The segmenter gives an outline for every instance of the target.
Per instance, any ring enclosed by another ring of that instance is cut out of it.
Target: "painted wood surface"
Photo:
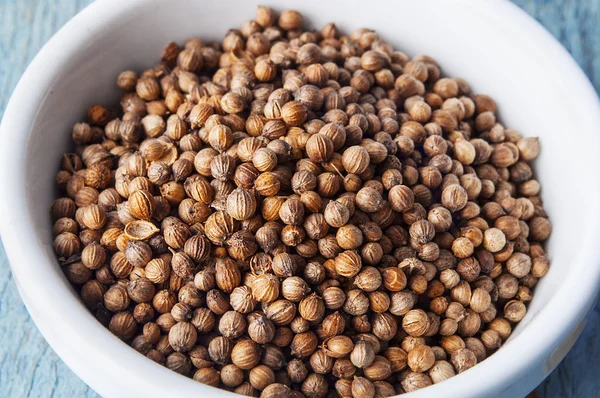
[[[0,397],[97,397],[96,393],[88,387],[62,362],[45,341],[30,318],[17,292],[4,251],[0,242]],[[35,54],[54,33],[91,0],[0,0],[0,119],[3,113],[7,102],[22,73]],[[600,91],[600,0],[514,0],[514,2],[543,24],[571,53],[587,74],[597,90]],[[600,379],[598,375],[600,360],[600,307],[598,303],[593,312],[589,314],[584,332],[564,361],[536,391],[540,397],[548,398],[561,397],[600,397]]]

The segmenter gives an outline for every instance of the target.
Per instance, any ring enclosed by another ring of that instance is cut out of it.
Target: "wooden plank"
[[[96,393],[78,378],[58,357],[45,341],[30,318],[20,298],[10,273],[8,263],[3,249],[0,244],[0,342],[0,397],[99,397]],[[57,0],[0,0],[0,118],[3,113],[9,97],[26,67],[33,57],[45,42],[80,9],[91,1]]]
[[[593,83],[597,91],[600,92],[600,3],[596,0],[515,0],[514,2],[535,18],[550,31],[573,56]],[[553,373],[536,390],[540,397],[549,398],[591,397],[600,397],[600,383],[597,370],[600,365],[600,345],[597,337],[600,333],[600,305],[598,302],[593,311],[588,315],[587,324],[580,338],[565,359]]]
[[[96,393],[71,372],[46,343],[29,317],[20,299],[9,269],[4,250],[0,244],[0,359],[0,397],[97,397]],[[0,0],[0,117],[2,116],[7,102],[19,78],[35,54],[50,37],[57,30],[77,12],[91,2],[90,0]],[[600,2],[596,0],[514,0],[514,2],[543,24],[571,53],[593,82],[596,89],[600,91]],[[543,398],[574,397],[600,397],[600,383],[597,376],[597,369],[600,365],[600,345],[597,338],[600,334],[600,304],[588,317],[587,324],[581,337],[563,362],[537,390],[538,396]]]

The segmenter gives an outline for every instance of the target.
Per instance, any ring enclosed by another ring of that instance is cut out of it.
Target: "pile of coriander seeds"
[[[303,15],[293,10],[278,13],[262,5],[254,18],[215,43],[193,37],[184,43],[168,43],[157,66],[142,72],[123,71],[116,82],[123,91],[119,107],[90,106],[85,120],[72,128],[73,152],[64,154],[56,180],[62,196],[51,205],[55,251],[64,272],[96,319],[146,357],[196,381],[248,396],[277,397],[386,397],[423,388],[465,371],[494,354],[525,315],[537,281],[548,271],[549,261],[542,244],[552,232],[529,162],[539,156],[538,138],[526,138],[496,121],[496,104],[489,96],[473,94],[464,79],[443,77],[435,59],[422,55],[412,58],[396,50],[373,30],[361,28],[345,36],[332,22],[318,30],[303,30]]]

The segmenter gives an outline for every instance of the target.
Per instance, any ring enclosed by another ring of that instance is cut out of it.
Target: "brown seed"
[[[252,217],[256,210],[256,199],[254,194],[244,188],[239,187],[230,194],[227,199],[227,210],[230,215],[237,220],[246,220]]]
[[[279,27],[285,30],[291,31],[297,29],[301,27],[303,22],[303,18],[301,14],[297,11],[293,10],[286,10],[281,13],[279,17],[278,22]]]
[[[517,142],[517,146],[519,150],[520,158],[526,161],[530,161],[534,159],[538,156],[540,152],[540,148],[539,139],[536,137],[527,137],[521,139]]]
[[[424,345],[418,345],[408,352],[407,362],[409,367],[415,372],[424,372],[430,369],[434,365],[435,361],[435,356],[433,351],[430,346]]]
[[[308,285],[302,278],[298,277],[290,277],[283,280],[281,288],[281,292],[282,296],[289,300],[293,302],[298,302],[303,299],[310,290]]]
[[[122,340],[126,340],[130,338],[134,335],[137,328],[137,324],[131,313],[127,312],[119,312],[112,317],[108,326],[110,331]]]
[[[388,341],[392,339],[396,334],[398,329],[398,324],[396,318],[392,315],[388,313],[384,312],[385,313],[376,313],[373,315],[372,322],[373,323],[372,330],[373,334],[378,338],[383,341]]]
[[[325,307],[332,309],[337,309],[341,308],[346,300],[346,294],[340,288],[336,287],[328,287],[323,293],[323,300],[325,303]]]
[[[84,177],[85,184],[90,187],[99,189],[107,187],[109,183],[111,178],[110,171],[107,167],[102,164],[94,164],[89,167],[85,170]]]
[[[352,351],[350,355],[350,359],[353,365],[359,368],[363,368],[371,364],[375,358],[375,352],[372,345],[365,341],[358,341],[354,346]]]
[[[340,334],[344,331],[345,327],[345,321],[341,314],[337,311],[325,317],[322,322],[322,330],[327,336],[332,337]]]
[[[102,228],[106,223],[107,219],[107,215],[105,210],[100,205],[93,204],[83,208],[83,213],[81,217],[83,224],[88,228],[94,230],[98,230]]]
[[[487,291],[482,288],[478,288],[473,291],[470,302],[470,308],[474,311],[478,313],[485,312],[491,303],[491,296]]]
[[[356,204],[360,210],[364,211],[367,213],[373,213],[378,211],[382,209],[385,203],[381,195],[378,191],[373,188],[365,187],[357,192],[356,197]]]
[[[230,299],[230,303],[233,309],[241,313],[248,313],[254,310],[256,302],[252,296],[251,289],[247,286],[238,286],[231,292]]]
[[[431,368],[428,373],[433,383],[438,383],[442,381],[446,380],[451,377],[455,376],[455,371],[453,366],[448,362],[444,360],[440,360],[435,362],[435,363]]]
[[[66,259],[80,252],[81,248],[81,244],[80,240],[76,235],[69,232],[63,232],[57,236],[54,240],[53,248],[57,256],[61,257]]]
[[[360,272],[356,277],[354,282],[357,287],[364,291],[369,292],[373,292],[381,286],[382,282],[382,277],[380,271],[374,267],[367,266],[362,268]]]
[[[406,276],[400,268],[391,267],[389,268],[385,268],[382,272],[383,283],[386,288],[387,289],[395,292],[400,291],[406,287],[407,281]]]
[[[327,374],[331,372],[334,365],[334,359],[328,355],[326,349],[319,349],[312,354],[310,358],[310,364],[313,371],[319,374]]]
[[[127,291],[130,298],[137,303],[144,303],[152,301],[156,291],[154,284],[148,278],[142,277],[137,279],[130,281],[127,286]]]
[[[442,198],[441,196],[442,203],[446,208],[452,212],[455,212],[464,208],[467,202],[468,198],[467,194],[464,188],[459,185],[454,184],[447,187],[442,191]]]
[[[466,348],[462,348],[452,353],[451,358],[451,362],[459,374],[464,371],[469,369],[477,364],[477,360],[474,353],[470,350]]]
[[[236,311],[227,311],[221,318],[219,322],[219,331],[224,337],[233,339],[238,337],[242,335],[246,330],[246,321],[243,315]]]
[[[474,246],[470,239],[463,237],[455,239],[452,245],[452,250],[454,254],[457,258],[466,258],[473,254]]]
[[[270,149],[266,148],[258,148],[254,153],[252,157],[252,162],[256,169],[262,172],[271,171],[276,167],[278,161],[276,153]]]
[[[456,157],[462,164],[467,165],[472,164],[476,157],[476,152],[475,148],[471,142],[463,139],[458,139],[454,144],[454,153]]]
[[[521,301],[517,300],[511,300],[505,304],[504,309],[504,315],[507,320],[514,322],[518,322],[522,320],[526,313],[526,308],[525,304]]]
[[[275,63],[269,59],[264,59],[257,62],[254,68],[254,73],[257,79],[263,82],[267,82],[272,80],[276,77],[277,71],[277,67]]]
[[[339,246],[343,249],[347,249],[347,250],[359,248],[363,243],[363,235],[361,230],[357,226],[348,224],[339,228],[336,234],[336,239]]]
[[[289,387],[284,384],[279,383],[275,383],[268,386],[263,390],[261,394],[261,398],[270,398],[287,397],[291,396],[291,391]]]
[[[241,284],[241,274],[239,269],[235,261],[229,258],[223,258],[221,259],[217,259],[216,264],[216,277],[215,279],[218,287],[222,290],[227,293],[231,293],[235,288]]]
[[[393,210],[399,212],[403,212],[409,209],[413,206],[414,200],[414,194],[412,190],[404,185],[394,185],[390,190],[388,196],[389,203]]]
[[[272,266],[273,271],[276,276],[281,277],[291,277],[295,273],[296,269],[296,264],[293,258],[287,253],[278,253],[273,257]]]
[[[358,274],[362,266],[362,262],[360,256],[354,251],[349,250],[339,254],[335,259],[335,269],[338,274],[345,277],[352,277]]]
[[[242,369],[247,370],[254,368],[258,364],[260,360],[260,347],[256,343],[251,340],[240,340],[233,348],[231,352],[231,361],[237,366]]]
[[[223,211],[219,211],[212,214],[207,220],[205,224],[205,232],[208,239],[213,243],[220,246],[237,230],[238,224],[236,220],[227,213]]]
[[[299,383],[303,381],[306,377],[308,375],[308,371],[305,364],[301,360],[297,359],[292,359],[287,366],[287,372],[292,382]]]
[[[222,379],[223,375],[222,375],[216,370],[209,367],[199,369],[194,373],[193,378],[194,380],[199,382],[210,386],[217,387]]]
[[[276,325],[285,325],[289,324],[293,320],[296,315],[296,306],[291,302],[287,300],[278,300],[268,305],[265,312],[268,318],[272,320]]]
[[[224,366],[221,370],[220,375],[221,381],[225,386],[230,387],[236,387],[240,385],[244,380],[244,373],[237,365],[229,364]]]
[[[262,391],[275,382],[275,374],[271,368],[264,365],[259,365],[250,370],[249,377],[249,381],[252,386],[258,390]]]
[[[317,184],[316,177],[310,172],[306,170],[300,170],[293,175],[291,183],[294,192],[301,195],[307,192],[315,189]]]
[[[197,333],[195,327],[191,323],[185,322],[180,322],[173,326],[168,334],[169,338],[169,343],[175,351],[180,352],[185,352],[190,350],[195,345],[197,337]]]
[[[263,196],[271,197],[279,192],[281,184],[276,174],[269,172],[264,172],[259,175],[256,179],[254,183],[254,187],[259,194]],[[279,199],[274,197],[273,199]],[[265,206],[263,203],[263,208]]]
[[[265,344],[270,342],[274,339],[276,331],[275,327],[272,321],[265,316],[258,316],[256,319],[252,320],[248,326],[248,334],[252,340],[260,344]]]
[[[344,151],[342,158],[342,163],[345,170],[349,173],[360,174],[364,172],[367,168],[369,166],[370,160],[369,154],[365,148],[360,146],[352,146]]]
[[[299,358],[307,357],[311,355],[316,349],[318,344],[318,340],[316,335],[311,331],[300,333],[295,335],[290,345],[291,350],[291,354]]]
[[[528,274],[531,270],[532,266],[532,262],[530,257],[526,254],[522,253],[513,253],[510,257],[506,262],[506,267],[509,273],[518,278],[522,278]]]
[[[532,262],[531,275],[537,278],[544,276],[548,271],[549,269],[549,261],[547,256],[543,255],[538,257],[533,258]]]
[[[288,126],[293,127],[302,125],[308,116],[308,112],[305,106],[299,102],[295,101],[290,101],[285,104],[281,109],[281,116],[283,120]]]
[[[317,162],[321,162],[326,161],[330,159],[334,151],[334,146],[333,142],[330,138],[323,134],[313,134],[308,140],[306,144],[306,151],[308,156],[312,161]]]
[[[420,336],[424,334],[429,326],[429,319],[426,313],[421,310],[417,309],[415,310],[411,310],[403,316],[402,323],[402,327],[406,333],[407,333],[411,336]]]
[[[84,265],[88,268],[94,270],[98,269],[105,263],[107,258],[105,249],[98,243],[95,242],[83,248],[81,255],[81,260]]]
[[[388,378],[392,375],[391,365],[390,361],[386,358],[382,356],[376,356],[372,364],[364,368],[363,371],[364,375],[369,379],[373,381],[381,381]]]
[[[246,105],[244,99],[238,94],[233,92],[229,92],[222,97],[220,103],[221,107],[224,112],[232,114],[239,113],[243,111]]]
[[[335,358],[341,358],[349,354],[353,350],[354,346],[353,342],[349,337],[345,336],[334,336],[325,341],[324,345],[328,356]]]
[[[314,293],[301,300],[298,307],[298,310],[301,316],[309,321],[315,321],[322,318],[325,310],[325,306],[321,297]]]
[[[105,307],[112,312],[117,312],[125,310],[129,306],[130,300],[129,296],[125,288],[121,286],[111,286],[105,293],[103,298]]]
[[[530,233],[529,238],[536,241],[545,241],[551,235],[552,227],[548,219],[541,217],[535,217],[529,221]]]
[[[506,237],[504,233],[500,229],[496,228],[490,228],[484,231],[483,242],[484,247],[491,252],[495,253],[503,249],[506,243]]]
[[[171,292],[167,290],[161,290],[156,294],[152,300],[153,307],[160,313],[163,314],[171,311],[171,310],[176,303],[176,296]]]
[[[251,288],[254,299],[260,302],[271,302],[277,299],[279,295],[280,287],[280,283],[278,279],[274,275],[268,274],[263,274],[257,276],[252,282]]]
[[[357,377],[355,376],[352,382],[351,387],[352,396],[357,397],[373,398],[375,395],[375,388],[372,382],[364,377]]]
[[[350,213],[347,206],[337,201],[330,201],[327,205],[324,211],[324,216],[327,223],[333,227],[337,228],[341,227],[347,223],[350,217]]]

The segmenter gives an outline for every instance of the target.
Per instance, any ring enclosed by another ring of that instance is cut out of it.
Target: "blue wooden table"
[[[8,262],[0,242],[0,397],[97,397],[96,393],[82,382],[57,356],[44,340],[30,318],[19,296],[10,272]],[[77,12],[92,0],[0,0],[0,119],[3,113],[7,102],[22,73],[35,54],[52,35]],[[543,24],[571,53],[593,82],[596,90],[600,92],[600,0],[513,0],[521,7]],[[600,379],[597,374],[600,363],[600,304],[589,314],[586,328],[575,346],[561,364],[537,390],[540,397],[600,397]]]

